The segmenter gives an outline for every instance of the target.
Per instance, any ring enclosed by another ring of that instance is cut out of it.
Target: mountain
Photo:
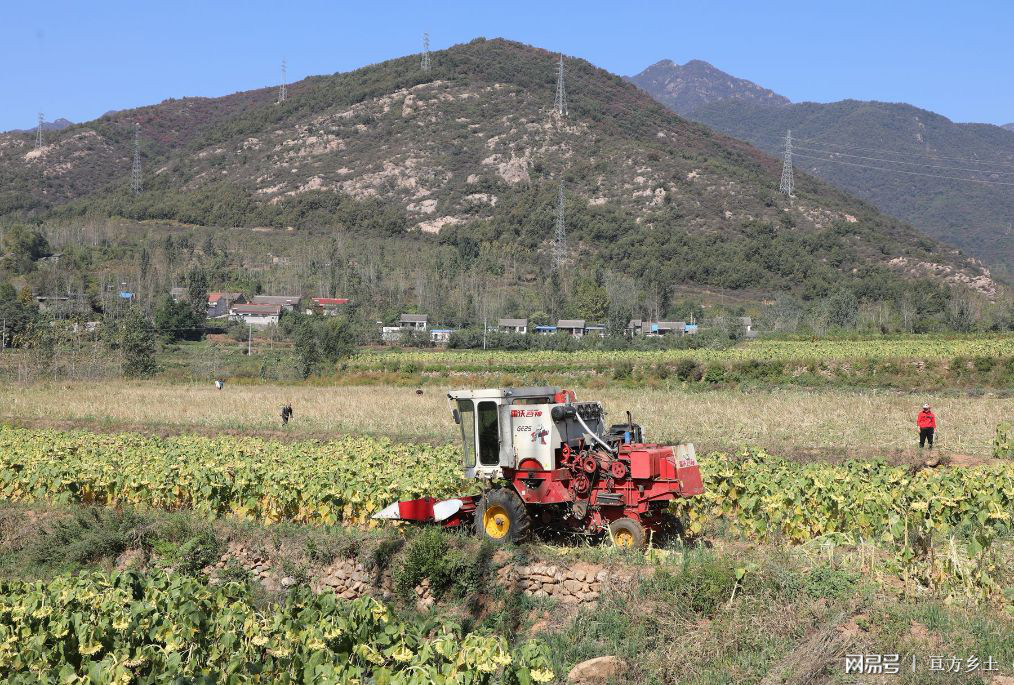
[[[73,125],[73,123],[65,118],[59,118],[50,122],[45,121],[41,124],[44,131],[58,131]],[[7,132],[10,133],[25,133],[31,131],[33,132],[37,130],[37,126],[30,129],[17,129]]]
[[[701,60],[692,60],[683,65],[676,64],[670,60],[661,60],[628,80],[677,113],[685,115],[704,105],[721,100],[734,100],[759,105],[786,105],[790,103],[788,99],[750,81],[734,77]]]
[[[1014,123],[1010,123],[1002,125],[1002,128],[1009,130],[1014,131]]]
[[[623,272],[644,289],[667,293],[678,283],[820,298],[844,283],[868,299],[896,297],[907,282],[960,283],[990,295],[996,286],[982,266],[823,182],[799,173],[793,201],[777,192],[781,162],[755,148],[674,115],[628,82],[579,59],[566,60],[568,116],[554,113],[555,57],[548,51],[500,39],[480,39],[432,54],[432,71],[423,72],[415,55],[345,73],[307,78],[291,85],[283,103],[273,87],[215,98],[186,98],[114,113],[62,130],[37,151],[29,134],[0,134],[0,216],[7,220],[74,221],[87,216],[115,216],[216,226],[292,227],[312,231],[336,226],[361,235],[412,236],[455,248],[460,259],[474,260],[529,282],[550,273],[557,190],[562,179],[566,197],[567,273]],[[144,191],[136,195],[129,191],[134,122],[141,124]]]
[[[693,93],[713,93],[712,97],[673,98],[672,89],[660,85],[682,77],[683,68],[660,69],[661,62],[630,79],[660,102],[689,118],[775,154],[782,152],[786,131],[791,129],[797,153],[793,158],[797,169],[810,173],[867,200],[885,212],[910,223],[932,237],[951,243],[994,267],[999,274],[1014,278],[1014,241],[1009,230],[1014,213],[1014,135],[1002,127],[984,124],[960,124],[934,113],[905,104],[848,100],[830,103],[791,103],[723,94],[734,78],[717,70],[706,72],[710,81],[696,86]]]

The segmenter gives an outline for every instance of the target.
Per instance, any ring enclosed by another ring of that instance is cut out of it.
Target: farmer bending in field
[[[922,410],[918,415],[917,420],[917,425],[919,429],[919,444],[920,450],[924,445],[928,440],[929,445],[929,449],[933,449],[933,442],[936,425],[935,417],[930,408],[930,404],[924,404]]]
[[[283,425],[286,425],[293,414],[291,404],[287,404],[282,407],[281,412],[281,416]]]

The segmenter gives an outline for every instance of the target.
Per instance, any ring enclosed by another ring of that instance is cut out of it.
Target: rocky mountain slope
[[[895,282],[914,277],[964,284],[987,293],[996,287],[983,267],[824,183],[799,173],[794,202],[777,193],[780,162],[754,148],[676,116],[621,78],[574,58],[566,61],[569,114],[563,118],[553,111],[556,60],[550,52],[508,41],[481,39],[433,54],[433,70],[423,73],[417,56],[396,59],[348,73],[309,78],[291,85],[284,103],[271,88],[216,98],[187,98],[116,113],[55,133],[40,151],[29,134],[0,134],[0,215],[9,219],[67,219],[87,213],[227,226],[293,226],[311,229],[339,225],[351,231],[433,234],[465,255],[493,252],[548,269],[558,182],[564,181],[573,268],[604,267],[669,284],[688,283],[820,295],[840,281],[887,292]],[[144,191],[136,197],[128,191],[134,121],[143,131]]]
[[[669,60],[661,60],[628,80],[677,113],[685,115],[700,107],[717,101],[734,100],[759,105],[786,105],[790,103],[787,98],[747,80],[734,77],[701,60],[692,60],[681,66]]]
[[[659,63],[630,79],[663,104],[692,119],[778,155],[782,148],[785,134],[790,128],[797,143],[796,167],[828,181],[876,205],[879,209],[909,222],[932,237],[952,243],[1009,276],[1014,275],[1014,235],[1009,231],[1014,215],[1014,137],[1002,127],[983,124],[959,124],[937,114],[905,104],[849,100],[823,104],[778,102],[775,98],[746,97],[741,93],[770,92],[750,82],[730,90],[726,84],[741,81],[716,69],[700,73],[705,82],[695,85],[694,94],[707,93],[709,97],[674,95],[670,82],[682,83],[684,68]]]

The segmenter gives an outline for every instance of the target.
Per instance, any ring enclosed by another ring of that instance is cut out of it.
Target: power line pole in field
[[[41,149],[43,146],[43,125],[44,117],[42,112],[39,112],[38,115],[37,131],[36,142],[36,149]]]
[[[421,58],[421,69],[425,72],[429,72],[431,68],[430,44],[428,32],[424,32],[423,37],[423,46]]]

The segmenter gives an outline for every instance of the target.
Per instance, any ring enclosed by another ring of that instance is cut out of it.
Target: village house
[[[428,322],[428,315],[422,314],[411,314],[403,313],[399,320],[400,327],[405,328],[423,331],[427,330]]]
[[[265,326],[278,324],[283,308],[281,304],[234,304],[229,311],[229,315],[231,319],[242,322],[246,325],[253,326]]]
[[[638,319],[631,319],[625,329],[625,333],[630,336],[642,335],[647,336],[682,335],[687,334],[687,323],[680,321],[654,321]]]
[[[311,299],[311,306],[305,310],[307,315],[311,315],[317,313],[327,316],[333,316],[338,314],[341,310],[343,306],[349,304],[350,300],[347,298],[332,298],[316,297]]]
[[[534,328],[535,333],[541,335],[549,335],[557,333],[557,327],[552,325],[536,325]]]
[[[527,334],[528,330],[528,318],[503,318],[498,320],[498,331],[502,332],[520,334]]]
[[[403,329],[399,326],[383,326],[381,330],[381,338],[384,343],[393,343],[400,342],[402,338],[402,333]]]
[[[262,305],[276,305],[280,306],[287,311],[293,311],[299,304],[301,296],[283,296],[257,295],[252,298],[251,304]]]
[[[561,332],[565,332],[575,337],[583,337],[586,329],[585,320],[559,320],[556,326],[557,331]]]
[[[213,292],[208,294],[208,303],[207,316],[210,318],[223,318],[229,316],[232,304],[242,304],[246,301],[243,295],[238,292]]]
[[[187,289],[183,287],[173,287],[170,291],[171,298],[174,302],[178,302],[186,298],[187,294]]]
[[[430,329],[430,338],[432,343],[439,344],[448,344],[450,340],[450,336],[454,332],[453,329]]]

